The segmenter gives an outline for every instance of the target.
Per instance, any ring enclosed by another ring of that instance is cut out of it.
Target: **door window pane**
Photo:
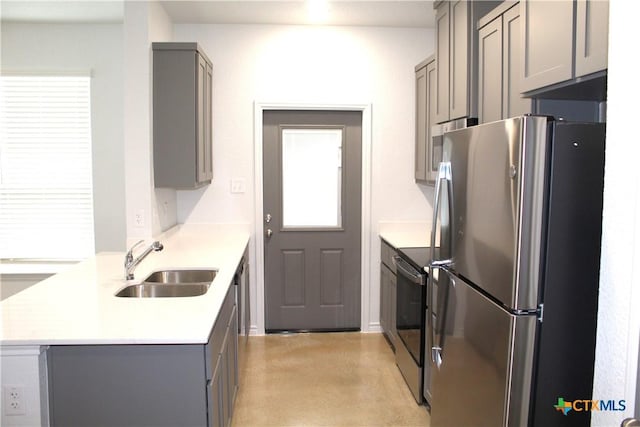
[[[341,200],[342,196],[342,129],[284,129],[282,135],[282,174],[283,228],[338,228],[342,226]]]

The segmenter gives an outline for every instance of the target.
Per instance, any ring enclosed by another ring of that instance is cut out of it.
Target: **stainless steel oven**
[[[396,309],[396,327],[400,342],[396,349],[396,362],[408,386],[418,403],[422,403],[424,352],[426,318],[425,314],[426,306],[426,274],[422,267],[426,265],[428,254],[427,248],[399,248],[398,255],[393,258],[396,268],[397,280]]]

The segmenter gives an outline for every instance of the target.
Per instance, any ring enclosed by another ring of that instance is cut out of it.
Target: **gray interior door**
[[[361,163],[362,113],[351,111],[278,111],[264,111],[263,122],[263,176],[265,247],[265,294],[266,332],[291,330],[355,330],[360,328],[361,240]]]

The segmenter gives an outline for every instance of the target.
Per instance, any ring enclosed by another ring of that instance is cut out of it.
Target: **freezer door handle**
[[[449,224],[454,217],[453,214],[453,190],[452,181],[451,162],[442,162],[439,164],[438,175],[435,184],[435,190],[433,208],[433,216],[430,240],[432,255],[430,263],[430,267],[449,267],[453,266],[453,260],[449,259],[439,260],[435,259],[436,237],[438,217],[441,201],[441,186],[443,180],[446,183],[447,193]]]

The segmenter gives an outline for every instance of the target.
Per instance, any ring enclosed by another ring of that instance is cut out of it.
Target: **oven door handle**
[[[395,255],[392,260],[397,269],[401,272],[401,274],[412,282],[418,285],[424,286],[425,284],[424,276],[418,272],[399,256]]]

